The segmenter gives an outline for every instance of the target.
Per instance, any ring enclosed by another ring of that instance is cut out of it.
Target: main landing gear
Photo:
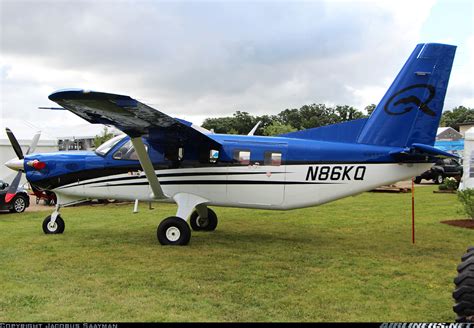
[[[59,213],[60,206],[56,204],[56,208],[55,211],[44,219],[42,227],[45,234],[60,234],[64,232],[65,228],[65,224]]]
[[[186,245],[189,243],[191,236],[191,229],[187,222],[188,218],[191,226],[194,231],[212,231],[216,229],[218,221],[215,212],[206,206],[207,200],[195,195],[187,194],[177,194],[174,199],[178,205],[178,210],[176,216],[169,217],[163,220],[158,227],[157,232],[157,238],[161,245]]]

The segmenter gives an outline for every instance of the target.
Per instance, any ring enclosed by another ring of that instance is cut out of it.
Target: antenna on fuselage
[[[258,121],[257,123],[248,134],[249,136],[253,136],[255,132],[259,126],[262,122],[263,121]]]

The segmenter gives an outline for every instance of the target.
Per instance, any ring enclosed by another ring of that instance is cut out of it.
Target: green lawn
[[[161,247],[156,240],[156,227],[162,219],[175,213],[175,205],[156,205],[152,212],[143,203],[139,214],[132,214],[132,205],[87,206],[62,209],[66,227],[64,235],[44,235],[40,226],[47,212],[33,212],[20,215],[0,214],[0,321],[284,321],[454,321],[451,294],[458,261],[468,245],[474,242],[474,231],[441,224],[440,220],[462,218],[455,195],[433,194],[434,187],[416,188],[417,244],[411,245],[411,194],[366,193],[318,207],[283,212],[224,208],[214,208],[220,221],[216,232],[194,232],[189,247]]]

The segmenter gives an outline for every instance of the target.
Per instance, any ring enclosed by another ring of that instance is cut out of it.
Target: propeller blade
[[[15,197],[21,178],[22,173],[23,172],[19,171],[12,182],[9,187],[6,195],[5,196],[5,202],[8,203]]]
[[[38,131],[33,138],[33,139],[26,153],[26,155],[27,155],[34,152],[38,142],[41,135],[41,131]]]
[[[24,158],[22,149],[21,148],[16,138],[12,132],[9,128],[6,128],[6,132],[12,146],[16,154],[19,159],[23,159]]]

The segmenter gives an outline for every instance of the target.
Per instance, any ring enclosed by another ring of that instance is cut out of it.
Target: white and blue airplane
[[[151,201],[171,201],[178,204],[177,215],[165,219],[158,225],[157,236],[161,245],[185,245],[189,243],[192,230],[215,231],[218,222],[216,214],[208,206],[222,206],[282,210],[294,209],[322,204],[418,175],[430,168],[437,158],[454,156],[433,147],[437,128],[440,120],[456,47],[449,45],[429,43],[417,45],[398,75],[370,117],[338,124],[289,133],[272,137],[216,134],[183,120],[171,117],[128,96],[84,90],[60,90],[50,95],[49,99],[89,122],[115,126],[125,133],[104,143],[93,152],[64,152],[24,155],[13,134],[7,128],[7,133],[18,157],[6,163],[8,167],[20,171],[9,189],[9,197],[15,194],[22,171],[32,186],[54,192],[57,196],[57,206],[53,213],[44,220],[43,229],[46,234],[63,233],[65,226],[59,208],[96,198]]]

